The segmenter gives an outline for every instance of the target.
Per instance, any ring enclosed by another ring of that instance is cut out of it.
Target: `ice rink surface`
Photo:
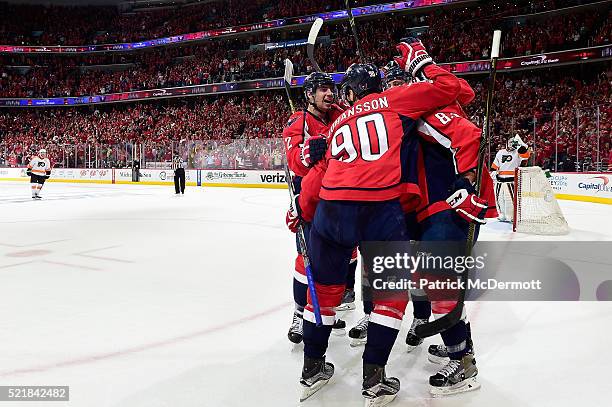
[[[285,229],[284,216],[289,201],[285,190],[209,188],[190,188],[178,198],[170,187],[47,183],[41,192],[45,200],[32,202],[28,183],[0,182],[0,385],[70,385],[70,402],[17,403],[24,406],[93,407],[297,406],[302,353],[301,345],[293,349],[286,337],[292,314],[292,267],[295,254],[293,235]],[[475,340],[481,390],[438,400],[429,397],[427,379],[440,367],[427,362],[425,346],[439,339],[433,337],[411,354],[405,353],[404,341],[411,318],[410,306],[386,372],[401,379],[402,389],[393,406],[495,406],[609,406],[612,323],[612,303],[595,302],[540,303],[530,302],[480,302],[468,304]],[[348,337],[332,337],[327,357],[337,368],[330,384],[301,405],[314,407],[361,406],[361,348],[350,348]],[[567,240],[612,240],[612,206],[564,201],[561,205],[572,231]],[[534,240],[542,238],[511,233],[509,225],[490,222],[481,233],[481,240]],[[342,316],[350,328],[363,314],[359,308]]]

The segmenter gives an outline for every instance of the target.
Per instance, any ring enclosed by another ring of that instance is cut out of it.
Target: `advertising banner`
[[[549,180],[558,199],[564,199],[603,203],[612,204],[612,173],[551,173]]]
[[[280,89],[284,87],[284,78],[263,79],[169,88],[125,92],[103,95],[38,99],[34,98],[0,98],[0,107],[35,107],[84,105],[110,103],[162,98],[181,97],[249,91]],[[539,67],[590,60],[600,60],[612,58],[612,45],[589,48],[513,58],[500,59],[498,63],[498,71],[510,71],[524,69],[531,69]],[[440,66],[456,74],[485,73],[489,71],[490,62],[485,60],[440,64]],[[298,87],[303,86],[305,76],[297,76],[292,79],[291,86]],[[342,81],[344,73],[331,73],[336,84]]]
[[[560,173],[551,173],[549,180],[557,198],[563,199],[612,204],[612,173]],[[286,188],[286,181],[284,172],[280,170],[197,170],[186,170],[186,180],[188,185],[195,186],[200,186],[275,188]],[[51,182],[74,182],[111,183],[121,184],[132,183],[132,169],[65,169],[57,168],[52,170]],[[173,184],[173,171],[168,169],[143,169],[140,173],[140,184],[151,185]],[[29,181],[25,168],[0,168],[0,181]]]

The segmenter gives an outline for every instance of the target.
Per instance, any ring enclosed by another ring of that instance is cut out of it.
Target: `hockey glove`
[[[28,177],[29,176],[32,176],[32,171],[31,169],[27,169],[26,173]]]
[[[297,212],[294,211],[290,209],[287,211],[286,218],[286,224],[289,229],[292,233],[296,233],[300,222],[299,216],[298,216]]]
[[[323,158],[327,148],[327,142],[325,138],[321,136],[314,136],[307,139],[303,144],[301,148],[301,158],[302,164],[306,167],[310,167]]]
[[[470,223],[472,222],[480,224],[486,224],[485,216],[488,206],[488,202],[469,192],[465,189],[461,189],[454,192],[446,201],[457,213],[461,217],[465,220]]]
[[[286,214],[286,224],[289,229],[292,233],[296,233],[300,224],[303,220],[301,217],[301,211],[299,205],[299,199],[298,201],[299,194],[294,197],[292,204]]]
[[[417,78],[425,66],[433,63],[433,59],[429,55],[420,41],[414,37],[408,37],[401,40],[400,44],[396,45],[396,49],[400,52],[401,56],[393,58],[397,63],[411,78]]]

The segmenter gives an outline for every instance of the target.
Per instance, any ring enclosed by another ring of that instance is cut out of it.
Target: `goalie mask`
[[[514,136],[507,140],[507,150],[509,151],[513,151],[517,149],[519,145],[519,143]]]

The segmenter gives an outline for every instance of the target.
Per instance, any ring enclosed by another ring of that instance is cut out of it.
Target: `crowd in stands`
[[[180,152],[191,166],[201,168],[276,168],[283,153],[282,142],[279,138],[289,113],[283,93],[279,91],[262,91],[238,96],[200,97],[177,100],[73,109],[61,108],[50,109],[0,110],[0,165],[22,165],[32,153],[42,146],[49,150],[54,161],[64,166],[93,166],[92,150],[96,156],[97,166],[122,166],[128,164],[133,145],[144,144],[144,161],[157,162],[167,161],[173,152]],[[497,81],[492,129],[492,153],[504,146],[508,137],[518,133],[534,150],[534,163],[549,168],[570,171],[576,170],[576,151],[581,169],[594,169],[596,161],[610,161],[612,137],[612,64],[599,62],[583,69],[589,74],[581,74],[580,67],[556,68],[500,74]],[[486,87],[484,78],[468,77],[478,96],[466,109],[472,120],[481,125]],[[90,147],[88,156],[85,145]]]
[[[279,135],[289,114],[289,110],[281,92],[267,92],[258,94],[251,93],[239,96],[226,96],[215,99],[195,98],[175,101],[140,103],[133,105],[108,105],[92,110],[86,108],[80,109],[22,110],[14,111],[0,110],[0,137],[5,148],[0,148],[5,161],[13,160],[21,166],[31,153],[42,147],[47,148],[53,161],[83,164],[86,160],[85,153],[77,154],[79,146],[96,146],[120,155],[113,160],[119,163],[126,163],[125,155],[132,150],[125,145],[142,144],[155,145],[160,152],[160,145],[180,144],[196,140],[202,142],[228,142],[237,140],[270,139]]]
[[[20,5],[0,3],[0,43],[10,45],[80,45],[113,43],[139,41],[207,30],[260,22],[287,17],[304,15],[345,8],[343,0],[305,0],[297,2],[288,0],[217,0],[196,4],[189,4],[166,8],[155,8],[133,12],[120,12],[116,7],[66,7],[56,6],[42,7],[38,5]],[[352,0],[350,4],[354,6],[382,3],[375,0]]]
[[[499,75],[497,79],[492,127],[492,153],[504,147],[508,138],[516,133],[535,150],[533,164],[548,168],[574,172],[577,168],[575,162],[580,161],[580,169],[594,169],[596,162],[605,161],[612,164],[612,63],[592,65],[593,70],[585,79],[581,80],[580,68],[554,68],[538,71],[527,71],[522,73]],[[483,80],[471,81],[478,98],[465,110],[480,124],[479,119],[482,115],[486,89]]]
[[[196,45],[158,49],[134,54],[88,55],[76,57],[24,56],[0,56],[0,97],[32,97],[77,96],[113,93],[127,91],[234,81],[282,76],[284,58],[292,58],[296,74],[307,74],[313,69],[305,54],[305,46],[269,51],[248,51],[249,45],[288,37],[287,33],[257,34],[248,40],[210,41]],[[362,50],[369,60],[383,66],[395,53],[393,45],[407,33],[406,27],[429,27],[420,37],[438,62],[453,62],[487,58],[489,50],[493,26],[503,25],[505,34],[502,55],[508,57],[610,42],[610,19],[588,10],[564,15],[546,14],[534,20],[511,19],[503,20],[504,16],[537,10],[533,4],[552,6],[550,0],[501,10],[491,5],[458,8],[450,10],[441,9],[418,15],[387,15],[359,24]],[[353,37],[347,24],[326,26],[322,35],[330,35],[332,44],[318,46],[317,57],[325,71],[343,71],[356,60]],[[305,32],[289,34],[289,38],[303,38]],[[317,1],[313,0],[305,4],[315,5]],[[560,2],[560,7],[569,2]],[[95,69],[86,65],[97,65]]]

